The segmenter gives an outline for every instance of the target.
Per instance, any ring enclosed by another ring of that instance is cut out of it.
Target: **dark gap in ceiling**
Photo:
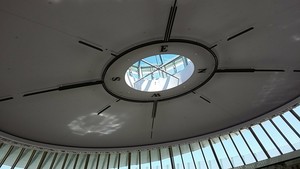
[[[14,98],[12,97],[6,97],[8,98],[4,98],[0,99],[0,102],[11,100]]]
[[[217,44],[214,45],[209,48],[212,49],[218,46],[217,45]]]
[[[100,80],[98,81],[86,82],[73,84],[69,85],[68,85],[61,86],[57,89],[61,91],[63,90],[67,90],[77,88],[89,86],[101,84],[104,82]]]
[[[229,41],[239,36],[241,36],[241,35],[246,33],[254,29],[254,27],[251,27],[249,28],[234,35],[228,38],[227,41]]]
[[[106,110],[110,108],[112,106],[110,105],[107,106],[102,109],[102,110],[97,113],[97,115],[99,115],[105,111]]]
[[[57,88],[53,88],[55,89],[51,89],[39,91],[25,94],[22,96],[25,97],[35,95],[45,93],[56,91],[59,89]]]
[[[177,10],[177,5],[176,7],[177,1],[178,0],[175,0],[173,6],[171,7],[169,15],[166,29],[164,37],[164,41],[169,41],[172,31],[172,29],[174,22]]]
[[[200,96],[200,98],[209,103],[211,103],[208,99],[202,96]]]
[[[95,46],[83,41],[78,41],[79,43],[92,48],[100,51],[104,51],[100,48]]]
[[[245,68],[243,69],[219,69],[215,72],[218,73],[247,73],[262,72],[285,72],[285,70],[275,69],[257,69],[249,68]]]

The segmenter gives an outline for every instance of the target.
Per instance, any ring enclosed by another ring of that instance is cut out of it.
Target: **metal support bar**
[[[256,134],[250,126],[249,129],[252,134],[257,142],[258,142],[259,146],[260,146],[267,157],[267,158],[271,158],[267,151],[259,139]]]
[[[300,134],[298,132],[286,119],[283,115],[280,115],[280,116],[285,122],[293,131],[300,139]]]
[[[276,129],[281,135],[293,150],[293,151],[297,151],[296,150],[295,148],[287,138],[278,127],[273,121],[271,118],[270,120],[269,120]]]
[[[185,169],[186,168],[184,162],[182,155],[182,153],[180,145],[178,145],[181,159],[183,167],[183,169]]]
[[[89,161],[90,155],[91,154],[87,154],[87,159],[86,157],[85,165],[84,169],[87,169]]]
[[[149,154],[148,152],[149,156],[150,163],[149,161],[150,167],[150,169],[152,169],[152,166],[151,162],[152,164],[151,154],[151,150],[148,150]]]
[[[173,157],[173,154],[172,147],[167,148],[169,149],[169,154],[171,161],[171,165],[172,169],[175,169],[175,165]]]
[[[0,163],[0,169],[1,167],[4,163],[7,158],[10,154],[14,147],[12,146],[11,145],[8,151],[7,151],[5,155],[2,159]]]
[[[258,162],[257,158],[254,154],[248,143],[241,132],[240,130],[239,132],[243,140],[246,144],[251,153],[254,158],[256,162]]]
[[[109,169],[110,156],[110,154],[108,154],[107,169]]]
[[[233,137],[229,134],[228,134],[231,140],[231,142],[232,142],[240,157],[244,165],[246,165],[246,164],[241,154],[234,141],[232,138]]]
[[[138,151],[139,164],[139,169],[141,169],[141,153],[142,152]]]
[[[53,169],[54,164],[57,157],[58,153],[55,153],[55,154],[52,160],[50,167],[50,169]]]
[[[187,145],[189,145],[189,149],[191,154],[194,166],[195,169],[197,168],[194,156],[192,152],[192,150],[190,144]]]
[[[159,150],[158,154],[159,152],[159,158],[161,169],[163,169],[162,161],[161,154],[161,149],[159,147],[158,152]]]
[[[198,142],[198,143],[200,147],[201,152],[205,162],[207,169],[209,169],[207,161],[205,155],[203,151],[202,146],[200,142]]]
[[[47,152],[45,151],[42,156],[37,168],[37,169],[41,169],[42,167],[42,165],[44,161],[47,154]]]
[[[27,169],[29,166],[36,152],[36,150],[33,150],[31,155],[28,161],[27,162],[27,163],[24,168],[25,169]]]
[[[11,167],[11,169],[14,169],[22,156],[25,150],[25,148],[22,148],[16,159]]]
[[[300,121],[300,117],[295,111],[291,109],[290,111],[298,120],[299,121]]]
[[[215,158],[219,168],[221,169],[222,168],[216,153],[214,148],[212,144],[210,139],[208,139],[208,141],[209,143]]]
[[[218,138],[221,144],[223,149],[224,149],[226,155],[230,163],[232,168],[234,167],[232,162],[229,157],[227,150],[226,150],[224,145],[221,139],[220,138],[219,136]]]
[[[98,169],[99,164],[100,154],[98,154],[97,159],[96,165],[96,169]]]
[[[259,124],[260,126],[266,134],[271,141],[279,152],[280,152],[281,156],[283,153],[282,152],[277,145],[273,139],[269,134],[261,123]]]
[[[128,152],[128,169],[131,169],[131,154],[132,153]]]
[[[78,163],[79,154],[77,154],[76,157],[73,167],[73,169],[76,169],[77,161]]]
[[[121,153],[119,153],[118,158],[118,164],[117,168],[119,169],[120,167],[120,165]]]
[[[66,162],[68,158],[68,155],[70,154],[65,154],[65,157],[63,162],[62,169],[66,168],[65,167]]]

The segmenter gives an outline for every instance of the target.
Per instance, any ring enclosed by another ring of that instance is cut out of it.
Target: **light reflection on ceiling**
[[[124,122],[120,122],[120,120],[114,115],[105,114],[103,113],[98,116],[97,113],[91,113],[91,114],[84,116],[80,116],[76,119],[69,123],[68,126],[73,132],[75,134],[83,136],[87,134],[98,134],[99,136],[106,135],[110,134],[121,128]]]

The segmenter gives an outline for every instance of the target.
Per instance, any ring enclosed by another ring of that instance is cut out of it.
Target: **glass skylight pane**
[[[29,166],[28,169],[36,169],[39,163],[42,156],[43,152],[39,151],[36,151],[35,155],[33,156],[32,161],[31,161]]]
[[[2,159],[3,159],[5,155],[8,151],[11,146],[6,144],[2,145],[2,147],[0,149],[0,161],[2,161]]]
[[[148,150],[145,150],[140,152],[141,154],[141,169],[150,169],[150,160],[149,151]]]
[[[195,169],[195,167],[192,155],[189,148],[189,145],[185,145],[187,144],[183,145],[180,145],[180,147],[181,151],[184,164],[185,169]]]
[[[219,139],[217,138],[213,138],[215,139],[211,139],[212,145],[214,149],[218,159],[221,166],[221,168],[232,168],[232,167],[228,158],[227,157],[225,152]]]
[[[202,153],[200,147],[199,143],[192,143],[191,145],[190,143],[192,154],[193,156],[196,164],[196,168],[199,169],[207,169],[205,161]]]
[[[283,137],[278,131],[272,124],[269,120],[264,122],[262,124],[267,132],[268,132],[270,136],[271,135],[274,141],[282,152],[283,153],[285,154],[286,153],[293,151],[293,150],[285,140]]]
[[[297,114],[300,116],[300,106],[297,106],[297,107],[293,109],[296,113]]]
[[[216,159],[213,153],[208,141],[206,140],[200,142],[204,155],[208,165],[209,169],[216,169],[220,167],[218,165]]]
[[[162,165],[163,169],[171,169],[172,167],[171,161],[169,153],[169,149],[165,148],[161,148],[160,152],[161,152]]]
[[[76,169],[83,169],[85,164],[85,161],[87,157],[87,154],[80,154],[77,162]]]
[[[52,152],[48,152],[41,167],[44,168],[50,168],[50,166],[54,156],[54,153]],[[25,149],[24,153],[26,151]]]
[[[271,157],[279,156],[280,154],[280,153],[272,142],[263,130],[259,125],[255,125],[251,127],[266,150],[270,156]]]
[[[66,169],[73,169],[76,159],[77,154],[69,154],[68,159],[66,165]]]
[[[283,113],[284,118],[289,122],[298,133],[300,133],[300,122],[292,113],[288,111],[288,112]]]
[[[296,149],[300,149],[300,139],[292,130],[284,121],[280,116],[278,116],[272,119],[274,122],[282,132],[285,136],[291,143]]]
[[[126,152],[125,154],[125,152],[121,154],[120,159],[120,164],[119,169],[128,169],[128,153]]]
[[[118,167],[118,154],[114,153],[111,153],[110,156],[109,163],[109,167],[107,168],[112,169],[117,169]]]
[[[229,135],[231,135],[234,142],[246,164],[254,163],[255,161],[255,159],[251,153],[251,152],[248,147],[244,141],[242,137],[239,133],[232,133]]]
[[[154,150],[150,150],[151,156],[151,165],[152,169],[161,169],[161,164],[159,159],[160,157],[158,149],[152,149]]]
[[[27,162],[29,159],[33,151],[34,150],[28,149],[26,149],[22,155],[19,161],[16,166],[17,167],[18,167],[22,168],[26,166]]]
[[[12,166],[17,157],[21,151],[22,148],[16,147],[14,147],[10,153],[9,155],[4,162],[4,165],[11,166]]]
[[[131,153],[131,158],[130,158],[131,160],[130,165],[131,163],[130,168],[131,169],[139,169],[139,155],[137,151]]]
[[[243,162],[241,158],[238,153],[238,152],[234,146],[234,145],[229,136],[230,135],[224,135],[220,137],[221,140],[224,146],[226,151],[227,151],[229,158],[234,168],[235,167],[243,165]]]
[[[98,165],[98,169],[107,169],[108,161],[108,154],[101,154],[100,157]]]
[[[95,169],[96,167],[97,158],[98,154],[91,154],[89,158],[88,164],[87,168],[91,168]],[[70,153],[69,157],[71,155]]]
[[[248,129],[245,129],[241,130],[241,132],[245,138],[250,147],[252,151],[256,157],[258,161],[260,161],[266,159],[267,159],[267,157],[265,153],[264,154],[263,150],[258,143],[252,134]]]
[[[179,147],[177,146],[173,146],[172,148],[173,156],[175,167],[175,169],[183,169],[183,165],[180,152],[179,149]]]

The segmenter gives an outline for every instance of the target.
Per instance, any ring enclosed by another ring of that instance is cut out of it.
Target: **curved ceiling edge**
[[[207,138],[212,138],[218,136],[236,131],[253,125],[263,121],[271,118],[276,115],[288,111],[300,104],[300,96],[297,97],[285,104],[268,112],[263,115],[242,123],[217,131],[209,133],[199,136],[178,140],[173,141],[165,143],[160,143],[149,145],[140,145],[129,147],[110,147],[106,148],[96,147],[76,147],[61,145],[57,145],[46,143],[36,141],[12,135],[4,132],[0,130],[0,141],[13,145],[26,148],[31,148],[35,149],[51,151],[56,152],[72,152],[85,153],[108,152],[119,152],[135,150],[140,150],[156,148],[161,147],[169,147],[169,146],[193,142],[206,139]]]

